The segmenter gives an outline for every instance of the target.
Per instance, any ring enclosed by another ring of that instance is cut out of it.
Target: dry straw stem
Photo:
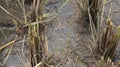
[[[5,48],[11,45],[20,39],[16,37],[15,39],[7,43],[0,47],[0,51]]]
[[[6,57],[3,63],[4,65],[6,63],[9,57],[12,52],[14,44],[12,44]]]
[[[8,59],[10,54],[11,54],[14,44],[14,43],[19,40],[21,39],[17,36],[16,35],[15,39],[7,43],[0,47],[0,51],[8,47],[8,46],[12,46],[11,47],[9,50],[9,52],[8,52],[6,57],[3,63],[4,65]]]

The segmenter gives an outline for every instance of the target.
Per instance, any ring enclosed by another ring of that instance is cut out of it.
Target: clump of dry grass
[[[91,28],[91,30],[93,38],[94,43],[92,43],[96,45],[97,47],[98,45],[97,50],[98,51],[97,54],[98,52],[100,56],[103,56],[105,62],[106,64],[106,62],[108,59],[108,58],[113,60],[114,59],[115,51],[117,47],[118,43],[118,34],[115,33],[118,31],[116,26],[113,25],[111,20],[109,19],[107,20],[107,24],[105,28],[106,29],[102,28],[100,28],[104,26],[99,26],[102,24],[103,20],[104,9],[105,5],[104,7],[105,2],[105,0],[104,1],[104,2],[100,1],[101,0],[78,0],[78,3],[77,3],[79,11],[77,21],[79,24],[81,21],[85,23],[82,23],[82,26],[86,26],[83,28],[86,28],[90,26]],[[99,11],[102,11],[102,14],[100,18]],[[100,10],[101,5],[103,8],[103,10]],[[107,63],[109,64],[110,64],[112,63]],[[102,3],[103,3],[104,3],[103,5]],[[80,12],[80,16],[79,14]],[[100,67],[99,65],[98,67]],[[100,19],[102,20],[99,20]],[[103,30],[104,29],[104,32]]]
[[[44,33],[45,25],[41,23],[39,23],[39,21],[43,21],[43,17],[42,8],[44,7],[42,7],[44,3],[44,0],[34,0],[32,6],[32,10],[31,19],[29,23],[28,24],[28,43],[30,50],[29,48],[30,52],[31,60],[31,65],[32,67],[41,62],[43,59],[47,54],[48,50],[48,46],[47,45],[49,44],[45,44],[45,39],[43,33],[42,35],[43,31]],[[37,23],[35,25],[31,25],[31,23]],[[41,66],[44,67],[44,64]]]
[[[116,28],[112,23],[113,22],[109,19],[108,21],[107,19],[107,24],[105,29],[103,33],[102,34],[102,38],[100,38],[101,39],[100,43],[101,41],[101,46],[98,48],[100,48],[100,52],[101,51],[105,58],[106,60],[108,57],[108,55],[111,59],[113,57],[117,44],[118,40],[115,33],[116,33],[115,27]],[[98,29],[97,28],[99,27],[97,26],[101,24],[97,22],[99,21],[96,19],[101,19],[98,17],[98,13],[102,4],[100,1],[101,0],[84,0],[80,1],[82,0],[77,0],[79,1],[78,4],[77,4],[80,11],[80,13],[82,13],[83,20],[84,18],[88,21],[84,22],[85,25],[85,23],[94,24],[92,28]],[[79,17],[77,20],[81,21]],[[91,30],[93,33],[94,31],[93,29],[93,31]],[[98,33],[101,33],[99,31],[98,31]],[[79,2],[81,1],[82,3]],[[100,27],[99,29],[101,29]],[[99,35],[101,34],[99,34],[97,34]],[[98,38],[99,40],[99,36]],[[92,22],[94,23],[91,23]]]
[[[99,47],[98,48],[99,52],[100,51],[101,56],[103,56],[106,61],[108,58],[113,59],[114,58],[114,54],[117,46],[118,44],[118,39],[116,34],[116,30],[117,31],[115,26],[113,25],[111,20],[109,19],[108,18],[106,27],[102,33],[102,37],[100,42],[101,42]]]
[[[31,12],[31,16],[30,20],[28,20],[27,15],[25,8],[24,0],[22,0],[22,3],[18,0],[17,1],[20,6],[22,10],[24,15],[24,19],[20,19],[16,16],[13,14],[12,14],[6,10],[6,9],[1,6],[0,7],[2,9],[7,13],[16,26],[15,32],[17,32],[17,34],[22,36],[23,37],[28,31],[28,39],[27,43],[30,51],[30,56],[31,60],[30,58],[31,66],[33,67],[37,64],[41,62],[43,59],[44,58],[47,56],[48,50],[48,45],[49,44],[45,43],[45,36],[43,34],[45,27],[46,26],[42,23],[40,22],[43,21],[43,15],[42,11],[44,3],[44,0],[33,0],[32,8],[31,10],[32,14]]]
[[[106,62],[106,60],[105,60],[103,56],[101,58],[97,63],[96,67],[117,67],[112,61],[109,57]]]

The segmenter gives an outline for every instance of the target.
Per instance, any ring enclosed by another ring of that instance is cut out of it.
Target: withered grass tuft
[[[34,0],[32,6],[31,20],[30,21],[28,24],[28,43],[30,50],[31,59],[31,63],[32,67],[41,62],[42,62],[43,58],[45,58],[47,52],[49,51],[47,50],[48,48],[47,44],[45,47],[45,39],[43,33],[42,35],[43,31],[44,33],[45,25],[41,23],[39,23],[39,21],[43,21],[44,19],[43,18],[42,7],[43,9],[44,0]],[[31,25],[31,23],[37,23],[35,25]],[[42,66],[43,67],[45,67],[43,63]],[[47,49],[44,48],[47,47]]]
[[[78,0],[77,5],[79,11],[78,14],[77,22],[79,23],[82,21],[80,20],[84,20],[82,22],[82,26],[84,26],[84,28],[89,28],[87,27],[91,28],[91,30],[93,38],[93,45],[94,43],[97,47],[98,45],[97,49],[99,56],[103,56],[103,58],[105,62],[105,63],[109,60],[107,59],[114,60],[115,51],[117,47],[118,43],[119,36],[118,35],[118,29],[116,28],[119,28],[115,26],[111,20],[112,19],[108,19],[106,23],[107,23],[104,29],[104,26],[102,26],[104,21],[103,20],[104,11],[106,0],[100,1],[102,0]],[[100,67],[102,66],[98,66],[96,67]],[[80,16],[79,14],[80,12]],[[111,62],[110,64],[112,64]],[[103,12],[100,12],[101,11]]]
[[[113,23],[109,18],[107,21],[107,24],[103,32],[102,33],[102,37],[100,42],[101,42],[99,47],[98,48],[99,52],[100,51],[101,56],[103,56],[105,60],[109,59],[107,58],[114,59],[114,54],[118,44],[118,38],[116,33],[117,31],[117,27],[113,25]]]

